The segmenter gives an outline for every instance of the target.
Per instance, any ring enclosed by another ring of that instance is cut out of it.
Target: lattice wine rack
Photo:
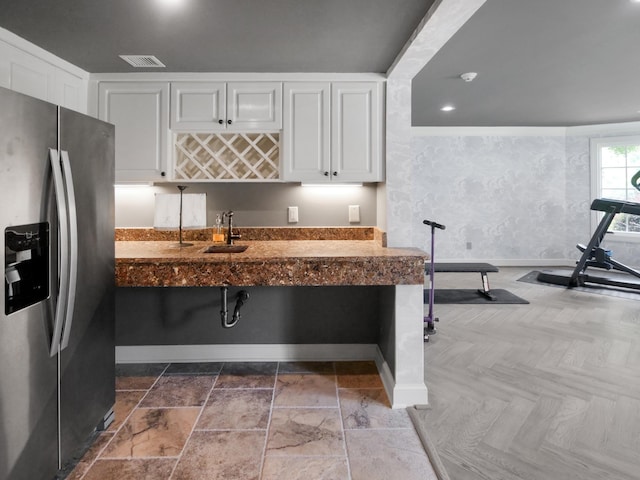
[[[201,180],[205,181],[220,180],[243,180],[274,181],[279,179],[279,133],[178,133],[175,138],[175,155],[174,180]]]

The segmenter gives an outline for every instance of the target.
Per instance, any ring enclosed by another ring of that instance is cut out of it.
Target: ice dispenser
[[[49,296],[49,226],[47,222],[32,224],[13,226],[5,228],[5,314],[8,315],[45,299]]]

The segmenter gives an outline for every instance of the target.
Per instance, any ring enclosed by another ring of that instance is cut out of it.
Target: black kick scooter
[[[434,253],[435,231],[436,228],[443,230],[445,230],[445,226],[429,220],[424,220],[423,223],[431,227],[431,246],[430,265],[429,272],[430,276],[429,303],[429,309],[428,316],[424,317],[424,341],[429,342],[429,336],[436,333],[434,322],[438,322],[439,318],[434,318],[433,312],[434,296]]]

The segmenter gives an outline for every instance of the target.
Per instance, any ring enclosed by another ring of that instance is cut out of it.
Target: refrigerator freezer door
[[[50,302],[39,302],[9,314],[5,312],[7,289],[3,288],[0,294],[0,478],[9,480],[42,479],[50,480],[54,476],[58,466],[57,449],[57,359],[49,357]],[[48,216],[51,198],[49,187],[48,149],[56,146],[57,138],[56,106],[0,88],[0,231],[0,251],[5,252],[5,229],[10,226],[47,222],[51,224],[50,238],[56,238],[57,231]],[[57,282],[50,282],[50,295],[55,297]]]
[[[60,353],[60,383],[61,448],[63,463],[83,443],[115,403],[114,293],[115,285],[114,277],[114,126],[61,107],[60,112],[60,149],[68,158],[72,174],[78,220],[77,265],[77,289],[75,299],[73,324],[63,334],[69,343]]]

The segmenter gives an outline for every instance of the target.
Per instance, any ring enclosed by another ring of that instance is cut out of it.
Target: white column
[[[423,312],[423,285],[396,285],[395,289],[394,322],[393,334],[395,338],[393,357],[393,361],[383,363],[381,370],[381,376],[393,408],[404,408],[408,406],[419,404],[426,404],[428,400],[428,394],[424,376]]]

